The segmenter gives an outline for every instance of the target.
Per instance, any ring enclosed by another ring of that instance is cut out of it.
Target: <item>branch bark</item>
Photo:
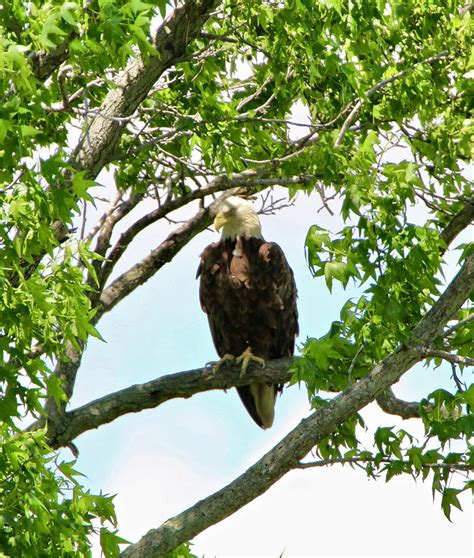
[[[159,55],[151,57],[146,63],[139,59],[133,60],[118,78],[113,89],[108,93],[95,117],[82,136],[72,156],[72,161],[78,169],[87,171],[90,176],[95,177],[109,160],[116,149],[127,121],[123,119],[131,115],[146,97],[163,72],[181,59],[185,53],[188,46],[199,34],[203,25],[219,0],[186,0],[178,5],[158,29],[152,42]]]
[[[448,247],[458,234],[468,226],[474,219],[474,196],[471,196],[466,202],[461,211],[457,213],[443,230],[440,235],[441,238]]]
[[[171,260],[191,239],[210,225],[212,221],[212,211],[221,198],[219,198],[207,207],[199,209],[197,213],[174,231],[145,258],[115,279],[101,294],[97,313],[94,317],[94,324],[98,321],[104,313],[109,311],[126,296],[153,276],[160,268]],[[239,188],[231,191],[238,196],[246,193],[246,188]]]
[[[392,389],[390,388],[377,396],[376,400],[380,408],[386,413],[399,416],[405,419],[416,418],[420,418],[420,403],[415,401],[413,402],[405,401],[396,397]]]
[[[253,466],[227,486],[197,503],[192,507],[167,521],[159,528],[151,530],[136,543],[131,545],[121,553],[121,558],[144,558],[162,556],[209,527],[227,517],[263,493],[289,471],[299,466],[300,462],[321,439],[331,433],[342,423],[373,400],[382,392],[399,380],[403,374],[422,358],[422,347],[439,335],[447,322],[462,305],[468,297],[474,281],[474,254],[471,254],[446,290],[413,330],[408,343],[376,365],[367,376],[338,395],[328,404],[318,409],[301,423]]]
[[[216,373],[209,366],[193,370],[166,375],[145,383],[131,386],[127,388],[105,396],[64,414],[61,418],[61,422],[48,431],[49,438],[48,442],[51,447],[57,448],[66,446],[78,436],[87,431],[111,422],[124,414],[141,411],[145,409],[154,408],[171,399],[180,398],[188,398],[198,393],[215,389],[223,390],[253,382],[269,382],[286,383],[291,377],[290,367],[294,361],[290,358],[267,361],[264,369],[251,365],[245,375],[241,375],[240,366],[231,364],[223,367]],[[35,430],[41,424],[37,422],[30,426],[28,430]]]

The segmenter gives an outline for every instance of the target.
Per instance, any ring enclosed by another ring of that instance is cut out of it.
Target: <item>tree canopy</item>
[[[0,7],[0,176],[2,181],[0,216],[0,350],[0,556],[90,556],[89,534],[99,530],[104,556],[147,556],[190,554],[186,542],[259,496],[291,469],[346,463],[363,467],[370,476],[412,475],[430,482],[448,519],[461,491],[471,487],[474,388],[463,373],[473,363],[474,313],[469,305],[474,279],[472,244],[456,244],[456,237],[471,224],[474,214],[471,165],[474,134],[471,90],[474,73],[470,20],[472,5],[452,0],[381,1],[305,0],[184,0],[179,2],[130,0],[13,0]],[[264,210],[272,207],[266,192],[276,186],[286,187],[289,200],[296,195],[318,197],[323,211],[340,211],[346,225],[340,230],[325,230],[315,222],[306,236],[307,263],[316,280],[325,280],[329,293],[335,283],[362,286],[364,294],[346,302],[323,336],[306,339],[301,356],[269,362],[264,371],[251,368],[243,378],[232,365],[215,375],[203,368],[158,378],[74,408],[68,407],[89,336],[100,337],[100,319],[169,263],[188,242],[211,224],[214,204],[225,195],[261,196]],[[119,536],[112,498],[85,490],[73,463],[59,460],[57,449],[74,446],[76,437],[128,413],[159,406],[165,400],[246,384],[248,380],[304,382],[314,412],[270,451],[233,482],[127,546]],[[440,387],[420,401],[408,402],[396,397],[391,386],[417,363],[436,368],[446,361],[451,388]],[[361,446],[356,429],[363,423],[359,411],[374,400],[388,414],[417,418],[424,423],[425,439],[416,441],[408,431],[382,426],[373,432],[374,450]],[[142,231],[187,207],[190,216],[152,246],[148,255],[122,270],[127,250]],[[455,270],[445,268],[446,256],[456,248],[461,254]],[[114,181],[103,198],[97,187],[106,172]]]

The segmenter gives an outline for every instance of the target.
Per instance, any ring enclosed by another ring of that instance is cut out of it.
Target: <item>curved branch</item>
[[[405,419],[416,418],[420,418],[421,415],[420,410],[420,402],[411,402],[405,401],[396,397],[391,388],[389,388],[381,394],[377,396],[376,400],[380,408],[386,413],[399,416]]]
[[[414,329],[408,343],[376,365],[366,377],[351,386],[305,419],[270,451],[238,478],[224,488],[200,501],[187,510],[165,522],[160,528],[151,530],[136,543],[131,545],[121,553],[122,558],[144,558],[164,555],[210,526],[224,519],[263,493],[289,471],[298,467],[300,462],[321,439],[331,433],[339,425],[376,398],[378,394],[387,389],[417,362],[423,358],[422,347],[439,334],[449,319],[462,305],[469,295],[474,279],[474,253],[465,260],[463,266],[442,295]]]
[[[212,221],[212,212],[215,205],[222,198],[218,199],[206,208],[202,208],[190,219],[175,230],[146,257],[118,277],[103,291],[100,297],[98,310],[94,317],[94,324],[98,321],[104,313],[109,311],[126,296],[148,280],[164,265],[172,260],[175,255],[195,236],[209,226]],[[238,189],[233,192],[242,195],[246,190]]]
[[[472,358],[459,355],[446,351],[428,347],[424,349],[424,354],[428,357],[439,358],[445,360],[454,364],[458,364],[464,366],[474,366],[474,359]]]
[[[474,312],[468,316],[464,319],[458,322],[452,326],[447,329],[443,334],[443,338],[449,337],[451,335],[459,329],[474,321]]]
[[[107,255],[106,260],[103,264],[99,274],[101,283],[105,284],[117,262],[134,238],[147,227],[193,201],[201,200],[207,196],[222,192],[239,187],[246,187],[246,192],[255,191],[263,186],[287,185],[292,184],[306,184],[316,178],[309,176],[296,176],[285,178],[265,178],[271,170],[263,169],[258,171],[254,170],[247,170],[229,177],[225,176],[219,176],[213,179],[206,187],[190,191],[174,199],[169,200],[136,221],[126,230],[120,236],[118,240]]]
[[[443,230],[440,235],[440,238],[449,246],[459,233],[472,223],[474,219],[474,196],[467,199],[465,204],[461,211],[457,213]]]
[[[247,184],[250,178],[256,176],[256,171],[245,171],[237,175],[230,178],[224,176],[215,178],[204,188],[194,190],[186,193],[174,199],[167,201],[155,209],[134,222],[132,225],[121,234],[118,240],[109,252],[100,272],[100,277],[102,284],[105,284],[115,265],[124,252],[135,237],[148,226],[154,223],[195,200],[200,200],[207,196],[227,190],[234,187],[238,184]]]

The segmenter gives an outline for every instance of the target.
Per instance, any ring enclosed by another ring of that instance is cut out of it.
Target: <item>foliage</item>
[[[47,432],[22,433],[22,418],[36,419],[42,427],[52,407],[62,417],[88,337],[100,335],[95,327],[101,316],[170,261],[185,244],[208,225],[209,213],[199,214],[156,247],[156,258],[138,262],[131,275],[112,276],[124,252],[141,230],[198,199],[207,209],[213,195],[238,186],[240,194],[255,194],[273,185],[287,186],[289,198],[297,194],[319,196],[325,209],[339,207],[346,224],[339,232],[312,226],[306,238],[307,261],[315,278],[325,278],[328,289],[351,282],[366,290],[356,299],[348,300],[324,337],[308,339],[295,368],[295,381],[304,381],[314,409],[326,405],[326,392],[340,392],[367,375],[374,365],[407,343],[412,329],[443,292],[445,257],[456,234],[447,234],[455,216],[465,210],[473,191],[466,168],[471,160],[474,130],[469,95],[474,70],[469,8],[454,0],[393,1],[289,0],[284,2],[231,0],[211,4],[198,32],[189,31],[185,52],[174,52],[161,37],[170,32],[173,46],[183,26],[159,25],[175,5],[165,0],[10,1],[0,11],[0,178],[2,182],[0,216],[0,419],[1,423],[0,488],[2,495],[0,550],[6,555],[88,555],[94,518],[116,525],[111,498],[84,491],[71,464],[59,464],[46,443],[54,445],[57,426],[52,412]],[[314,449],[323,460],[345,460],[363,466],[368,474],[430,476],[448,519],[452,506],[459,507],[457,493],[470,484],[455,484],[452,473],[472,467],[473,391],[460,379],[474,339],[472,309],[463,308],[427,350],[426,361],[431,367],[450,355],[453,366],[453,389],[438,389],[420,402],[419,412],[427,434],[421,446],[406,432],[383,426],[374,433],[374,450],[369,452],[357,441],[362,418],[354,415]],[[100,535],[104,555],[114,557],[123,541],[104,525]],[[115,201],[103,204],[99,171],[113,170]],[[194,22],[205,2],[186,0]],[[188,545],[181,545],[172,556],[191,556]],[[103,216],[91,223],[87,211],[93,208]],[[461,246],[461,262],[472,250],[472,246]],[[134,209],[138,215],[131,225],[124,220]],[[163,61],[154,81],[145,79]],[[145,76],[138,87],[134,75]]]
[[[45,557],[49,556],[68,557],[90,557],[90,546],[87,538],[93,530],[92,521],[97,519],[102,523],[101,538],[111,540],[118,538],[106,525],[116,526],[116,519],[111,497],[101,495],[93,495],[82,488],[77,478],[80,474],[74,468],[74,462],[59,462],[51,457],[51,450],[45,442],[45,432],[40,430],[30,433],[17,433],[13,435],[9,427],[2,426],[1,434],[0,465],[0,553],[2,557],[17,556]],[[115,555],[109,542],[109,552],[103,544],[105,556]],[[117,542],[124,542],[120,537]]]

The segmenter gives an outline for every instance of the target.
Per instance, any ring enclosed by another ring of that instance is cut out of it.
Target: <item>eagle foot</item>
[[[253,363],[260,365],[263,369],[265,366],[265,361],[263,358],[255,356],[252,352],[249,346],[240,356],[235,359],[235,363],[241,364],[241,369],[240,376],[242,377],[245,373],[250,362],[255,362]]]
[[[212,367],[212,372],[217,373],[220,369],[221,367],[236,360],[235,356],[231,354],[224,354],[224,356],[217,361],[212,361],[207,363],[206,366]]]

